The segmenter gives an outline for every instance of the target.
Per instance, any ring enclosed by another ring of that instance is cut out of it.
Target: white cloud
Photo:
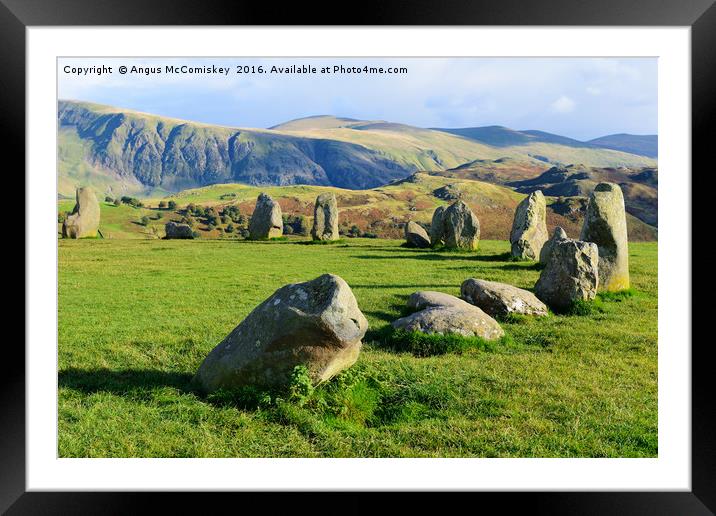
[[[551,105],[553,110],[559,113],[569,113],[573,111],[576,105],[575,101],[566,95],[562,95],[555,101]]]
[[[600,88],[592,86],[588,86],[586,89],[587,93],[594,96],[598,96],[602,94],[602,90]]]

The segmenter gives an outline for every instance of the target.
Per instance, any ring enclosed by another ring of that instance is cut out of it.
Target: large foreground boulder
[[[424,228],[415,222],[410,221],[405,224],[405,234],[406,242],[410,247],[425,248],[430,247],[430,238]]]
[[[410,295],[406,306],[413,311],[417,311],[432,307],[444,306],[469,307],[470,305],[459,298],[442,292],[432,291],[418,291]]]
[[[94,192],[90,187],[76,189],[76,204],[71,214],[66,217],[62,227],[62,234],[63,238],[70,238],[74,239],[92,237],[96,237],[98,230],[100,219],[100,207]]]
[[[540,263],[544,265],[548,262],[551,255],[552,249],[556,241],[561,240],[568,239],[567,235],[565,231],[561,226],[557,226],[552,236],[544,245],[540,253],[539,258]]]
[[[563,239],[555,242],[550,257],[535,286],[535,293],[537,297],[551,307],[557,310],[565,310],[571,307],[574,302],[582,300],[589,301],[595,298],[599,282],[599,253],[596,244],[572,239]]]
[[[515,314],[543,316],[548,314],[547,306],[531,292],[508,284],[471,278],[464,281],[461,286],[461,297],[470,303],[480,308],[488,314],[494,317]]]
[[[326,274],[311,281],[283,286],[258,306],[217,346],[211,351],[199,368],[195,379],[204,390],[210,392],[220,388],[231,388],[244,385],[268,386],[283,386],[287,384],[295,365],[305,365],[313,382],[318,383],[326,380],[353,364],[357,359],[368,324],[348,284],[338,276]]]
[[[331,241],[339,239],[338,210],[336,196],[332,193],[323,193],[318,196],[315,202],[313,227],[311,233],[313,240],[320,241]]]
[[[590,196],[580,236],[581,240],[595,243],[599,250],[599,273],[600,289],[611,291],[615,291],[629,288],[630,284],[628,254],[628,244],[626,218],[623,194],[619,185],[612,183],[599,183]]]
[[[479,308],[466,303],[466,306],[441,306],[429,307],[403,318],[398,319],[392,323],[393,328],[408,331],[415,331],[430,334],[456,334],[468,337],[480,337],[487,340],[494,340],[504,336],[504,331],[496,321]]]
[[[283,235],[283,225],[281,208],[278,203],[265,193],[261,193],[257,199],[257,203],[249,223],[249,228],[250,239],[254,240],[258,240],[279,237]]]
[[[480,225],[477,218],[467,204],[459,200],[448,207],[442,215],[443,238],[445,246],[448,248],[467,250],[477,250],[480,234]]]
[[[171,221],[165,224],[165,239],[194,239],[194,234],[192,228],[187,224]]]
[[[510,235],[511,249],[511,254],[513,258],[524,260],[538,260],[543,246],[549,237],[546,224],[546,202],[542,191],[538,190],[531,193],[519,203],[516,209]]]
[[[433,247],[441,245],[444,243],[443,238],[443,216],[446,208],[443,206],[439,206],[434,212],[432,217],[430,231],[430,242]]]

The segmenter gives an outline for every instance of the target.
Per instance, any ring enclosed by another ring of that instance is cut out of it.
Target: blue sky
[[[537,129],[584,140],[615,133],[657,134],[657,58],[269,58],[59,58],[58,75],[58,98],[91,101],[172,117],[228,126],[265,128],[299,117],[327,114],[351,118],[397,122],[424,127],[463,127],[501,125],[516,129]],[[293,64],[321,67],[334,65],[359,66],[407,67],[407,74],[383,75],[349,74],[235,74],[235,66],[289,66]],[[120,74],[117,70],[120,65],[164,68],[165,65],[224,66],[230,69],[229,75]],[[101,65],[112,66],[113,74],[79,76],[63,72],[64,66],[87,67]]]

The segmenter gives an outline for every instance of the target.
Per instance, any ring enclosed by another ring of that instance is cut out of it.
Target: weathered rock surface
[[[170,221],[165,224],[165,231],[166,239],[193,239],[194,237],[192,228],[187,224]]]
[[[96,237],[98,231],[100,219],[100,207],[94,192],[90,187],[76,189],[76,204],[71,214],[66,217],[62,227],[62,234],[63,238],[70,238],[74,239],[90,237]]]
[[[278,203],[265,193],[261,193],[258,197],[255,209],[249,223],[249,230],[250,238],[255,240],[279,237],[283,235],[283,225],[281,208]]]
[[[619,185],[612,183],[599,183],[590,196],[581,233],[581,240],[595,243],[599,250],[599,272],[600,290],[616,291],[629,288],[630,284],[628,254],[628,243],[625,208],[623,195]]]
[[[572,239],[563,239],[555,242],[550,257],[535,286],[535,293],[537,297],[551,307],[558,310],[564,310],[568,308],[575,302],[581,300],[589,301],[595,298],[599,282],[599,252],[596,244]]]
[[[477,250],[480,234],[480,225],[478,220],[467,204],[459,200],[448,207],[442,215],[443,239],[446,247],[451,248],[467,250]]]
[[[541,316],[548,314],[547,306],[531,292],[508,284],[471,278],[464,281],[461,287],[461,294],[462,298],[481,309],[493,317],[514,314]]]
[[[538,260],[543,246],[549,237],[546,224],[546,202],[542,191],[538,190],[531,193],[519,203],[516,209],[510,236],[512,257],[524,260]]]
[[[467,306],[444,306],[430,307],[393,322],[392,326],[396,329],[402,329],[408,331],[415,331],[430,334],[444,334],[453,333],[468,337],[476,336],[489,340],[498,339],[505,334],[498,322],[477,307],[467,304]]]
[[[340,238],[338,222],[338,210],[336,198],[333,193],[323,193],[318,196],[315,202],[313,227],[311,233],[313,240],[326,241],[338,240]]]
[[[563,240],[568,238],[566,232],[562,227],[558,226],[555,230],[551,238],[545,243],[540,252],[539,259],[540,263],[544,265],[549,261],[549,257],[551,256],[551,252],[555,242],[559,240]]]
[[[433,247],[443,244],[443,215],[446,209],[444,206],[440,206],[434,211],[431,222],[430,235],[430,242]]]
[[[259,305],[217,346],[211,351],[199,368],[195,379],[203,389],[210,392],[220,388],[231,388],[242,385],[281,386],[287,384],[295,366],[305,364],[314,383],[325,381],[354,363],[357,359],[368,324],[348,284],[336,275],[325,274],[311,281],[284,286]]]
[[[412,247],[423,248],[431,247],[430,237],[424,228],[415,222],[410,221],[405,224],[405,236],[407,244]]]
[[[470,304],[456,297],[442,292],[432,291],[418,291],[410,295],[407,304],[409,309],[416,311],[431,307],[447,306],[464,307],[470,307]]]

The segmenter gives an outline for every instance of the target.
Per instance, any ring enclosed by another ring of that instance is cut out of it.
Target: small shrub
[[[172,200],[169,200],[167,204],[168,209],[172,210],[176,210],[177,206],[176,202]]]
[[[150,220],[148,216],[144,216],[140,219],[139,223],[143,226],[147,226]]]
[[[122,203],[120,199],[115,199],[113,202],[113,203],[115,207],[119,207]]]
[[[313,393],[314,389],[312,381],[305,365],[299,365],[294,367],[291,377],[289,388],[289,399],[300,406],[304,406]]]
[[[106,196],[105,198],[105,202],[110,203],[114,203],[115,200],[111,197],[110,196]]]
[[[167,204],[166,202],[162,200],[162,201],[159,202],[158,205],[159,208],[162,209],[166,208]]]

